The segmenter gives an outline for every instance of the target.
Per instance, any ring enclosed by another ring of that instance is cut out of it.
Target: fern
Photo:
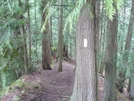
[[[75,6],[75,7],[71,13],[67,16],[64,28],[63,32],[65,32],[65,30],[69,24],[70,30],[70,34],[72,29],[73,29],[74,21],[75,23],[78,19],[80,14],[81,8],[82,8],[85,3],[86,5],[86,0],[78,0],[78,1]]]
[[[117,10],[121,10],[120,9],[122,3],[122,0],[114,0],[114,1],[116,4]]]
[[[3,89],[6,88],[6,76],[4,71],[2,71],[0,72],[1,74],[2,86]]]
[[[108,18],[112,20],[113,18],[114,13],[115,15],[115,8],[113,6],[113,0],[105,0],[105,6],[106,12],[108,16]]]
[[[113,19],[113,15],[116,13],[116,9],[118,10],[119,10],[122,3],[122,0],[105,0],[105,9],[109,19],[112,20]],[[116,7],[116,8],[115,8],[113,4],[115,3]]]
[[[52,4],[52,2],[48,2],[43,10],[43,15],[44,13],[46,17],[43,25],[41,29],[41,33],[42,32],[47,29],[45,28],[46,24],[47,26],[48,20],[53,13],[54,15],[55,9],[53,9]]]

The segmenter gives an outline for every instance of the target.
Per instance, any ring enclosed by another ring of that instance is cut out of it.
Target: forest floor
[[[34,73],[28,75],[24,75],[10,87],[9,88],[7,94],[3,95],[0,100],[1,101],[69,101],[73,90],[74,79],[75,75],[74,69],[75,67],[74,65],[65,61],[63,63],[63,72],[57,72],[58,68],[58,62],[55,63],[52,67],[53,70],[45,70],[47,71],[42,70],[41,66],[39,63],[39,67],[36,72],[32,72]],[[104,89],[103,82],[104,84],[104,78],[100,76],[99,77],[99,101],[102,101]],[[128,96],[127,92],[125,92],[122,94],[121,95],[118,91],[117,93],[117,101],[130,101],[128,97]]]

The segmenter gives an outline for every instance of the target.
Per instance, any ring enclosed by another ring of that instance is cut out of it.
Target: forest
[[[0,0],[0,101],[134,101],[134,52],[134,45],[132,44],[134,41],[134,0]]]

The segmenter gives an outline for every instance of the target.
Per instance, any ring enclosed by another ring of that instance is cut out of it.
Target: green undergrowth
[[[12,85],[7,87],[1,91],[0,92],[0,99],[3,95],[7,95],[9,92],[14,92],[16,90],[20,90],[21,95],[22,94],[26,91],[30,90],[31,89],[38,89],[38,85],[33,84],[29,82],[25,82],[25,80],[24,79],[20,79],[16,80],[14,83],[10,84]]]

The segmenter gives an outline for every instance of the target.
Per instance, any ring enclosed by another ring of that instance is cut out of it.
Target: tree
[[[103,8],[105,7],[105,3],[104,2],[106,1],[102,1],[102,6],[99,8],[101,8],[100,13],[101,11],[100,15],[103,16],[101,20],[100,18],[101,22],[100,20],[100,34],[99,39],[100,37],[99,43],[100,41],[100,47],[97,49],[100,49],[100,54],[96,54],[100,56],[97,56],[100,58],[99,65],[99,73],[103,74],[104,66],[105,51],[106,44],[105,40],[106,42],[106,29],[107,25],[106,22],[107,20],[105,19],[107,19],[105,10]]]
[[[95,18],[96,22],[96,54],[97,52],[96,57],[96,65],[99,70],[99,65],[100,59],[99,59],[100,45],[100,32],[99,34],[100,30],[100,5],[101,1],[98,1],[96,4],[96,20]]]
[[[134,24],[134,13],[133,15],[134,9],[134,0],[132,0],[131,13],[130,11],[131,15],[130,17],[129,24],[127,34],[125,45],[125,52],[123,56],[123,62],[124,70],[120,72],[120,76],[119,74],[120,80],[119,78],[120,84],[118,89],[122,94],[123,92],[124,84],[124,80],[126,76],[126,72],[127,68],[126,68],[128,65],[129,54],[131,46],[132,37]]]
[[[118,26],[118,22],[117,20],[118,14],[116,9],[116,13],[113,17],[113,20],[111,20],[109,19],[107,23],[107,30],[106,45],[105,63],[105,75],[104,90],[104,101],[116,101],[116,68],[117,52],[117,40]]]
[[[28,31],[29,43],[29,58],[31,61],[31,34],[30,21],[31,20],[30,17],[30,13],[29,0],[26,0],[27,10],[28,22],[27,23]]]
[[[97,101],[97,90],[96,86],[97,84],[96,79],[97,81],[96,73],[95,58],[95,20],[94,22],[95,14],[95,1],[93,0],[87,0],[87,1],[82,7],[80,10],[80,15],[78,19],[76,31],[76,71],[74,87],[72,96],[71,101]],[[78,6],[79,8],[79,4],[82,5],[79,3],[78,2]]]
[[[134,25],[134,13],[133,15],[134,9],[134,0],[132,0],[131,13],[129,24],[129,26],[127,36],[126,43],[126,47],[125,47],[128,52],[127,54],[126,52],[126,57],[125,58],[129,57],[129,53],[131,46],[132,37]],[[131,73],[130,78],[130,82],[129,80],[130,86],[130,95],[133,100],[134,98],[134,68],[132,67],[131,71],[130,75]],[[127,61],[129,60],[125,59],[125,63],[128,64]],[[134,53],[134,50],[133,51]],[[132,60],[132,62],[133,62],[133,61]]]
[[[14,32],[15,36],[16,39],[21,37],[24,39],[21,41],[16,43],[19,44],[17,48],[19,56],[19,60],[22,62],[21,66],[22,64],[24,65],[20,67],[22,68],[22,69],[19,74],[20,77],[22,74],[29,72],[27,71],[28,63],[27,51],[26,36],[26,30],[24,26],[26,26],[22,23],[21,23],[16,26],[14,26],[15,28]],[[24,15],[23,17],[24,12],[23,9],[25,8],[20,9],[22,10],[21,13],[17,14],[18,13],[14,14],[14,18],[19,21],[20,20],[21,21],[22,20],[23,22],[24,18]],[[18,2],[18,6],[21,7],[23,6],[23,2],[20,0]],[[17,9],[19,9],[18,7]]]
[[[58,71],[62,71],[62,64],[63,50],[63,30],[62,32],[63,28],[63,7],[60,6],[59,9],[59,15],[60,13],[59,21],[59,25],[58,34],[59,32],[58,37],[58,48],[59,62],[59,67]],[[61,5],[62,4],[62,0],[58,0],[59,5]]]
[[[50,43],[49,38],[49,32],[48,34],[49,30],[49,28],[48,19],[46,25],[45,23],[45,28],[42,32],[43,36],[42,34],[42,68],[45,70],[51,70],[50,63],[50,53],[49,44],[50,46],[49,41]],[[42,12],[44,11],[43,10],[47,3],[47,0],[42,0],[41,2],[42,6],[41,4],[42,18],[42,27],[44,25],[46,17],[47,11]]]

